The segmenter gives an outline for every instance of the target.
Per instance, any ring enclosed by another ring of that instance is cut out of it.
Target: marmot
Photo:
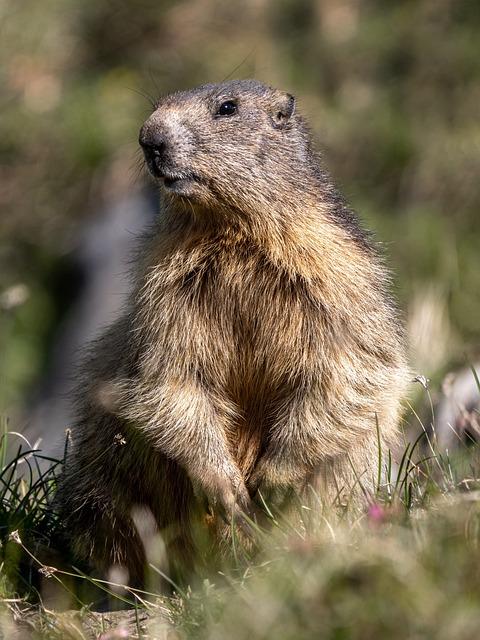
[[[93,346],[79,390],[79,414],[57,499],[76,554],[103,570],[117,563],[126,566],[131,584],[141,584],[145,553],[131,514],[135,506],[148,507],[164,537],[172,559],[193,554],[192,514],[204,508],[216,518],[247,511],[258,495],[279,504],[290,490],[302,494],[311,483],[329,500],[360,482],[367,486],[377,474],[377,421],[384,449],[392,445],[397,433],[401,400],[407,377],[401,323],[388,293],[389,277],[375,246],[335,188],[312,145],[311,136],[292,95],[251,80],[206,85],[163,97],[141,129],[139,140],[150,172],[161,185],[163,207],[156,227],[143,246],[137,265],[134,292],[122,317]]]

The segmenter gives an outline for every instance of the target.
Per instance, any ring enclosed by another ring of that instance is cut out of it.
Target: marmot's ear
[[[280,93],[272,108],[271,116],[273,124],[275,128],[283,128],[295,112],[296,101],[294,96],[288,93]]]

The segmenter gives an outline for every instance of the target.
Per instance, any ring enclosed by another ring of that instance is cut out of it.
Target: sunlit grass
[[[49,508],[60,465],[24,443],[7,457],[7,442],[19,436],[4,433],[0,453],[2,563],[1,594],[3,602],[0,631],[25,628],[37,638],[93,638],[104,632],[106,637],[181,638],[232,638],[236,640],[259,638],[332,638],[336,639],[405,638],[475,638],[480,620],[480,453],[478,445],[460,444],[455,452],[440,452],[437,445],[432,407],[430,420],[424,424],[412,408],[408,419],[418,424],[418,438],[406,443],[399,456],[379,448],[377,481],[373,491],[365,488],[365,507],[360,510],[337,504],[326,504],[317,496],[299,505],[287,518],[266,505],[266,522],[248,522],[253,543],[245,550],[232,522],[232,551],[230,560],[220,569],[198,577],[190,584],[170,584],[171,592],[161,591],[153,579],[144,591],[91,577],[74,565],[45,566],[42,547],[55,548],[59,526]],[[81,582],[93,585],[107,596],[110,605],[127,607],[127,611],[106,614],[94,613],[78,587]],[[59,608],[77,609],[58,614],[55,600],[46,602],[38,582],[28,580],[40,574],[43,586],[55,582]],[[160,573],[165,586],[170,576],[152,560],[152,577]],[[423,388],[429,405],[429,389]]]

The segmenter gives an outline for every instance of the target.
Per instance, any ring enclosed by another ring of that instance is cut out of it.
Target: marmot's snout
[[[147,165],[151,173],[158,178],[163,177],[162,166],[164,163],[164,158],[167,144],[166,137],[161,131],[147,126],[148,120],[140,131],[139,139],[139,143],[142,148]]]
[[[139,143],[142,148],[147,166],[150,172],[155,178],[163,180],[163,184],[167,190],[183,196],[192,195],[192,188],[197,179],[190,167],[191,147],[187,133],[184,127],[173,118],[168,119],[167,115],[161,114],[157,111],[145,122],[140,131]]]

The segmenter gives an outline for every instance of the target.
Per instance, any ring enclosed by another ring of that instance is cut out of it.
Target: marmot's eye
[[[237,109],[237,106],[235,102],[231,101],[225,101],[219,106],[217,111],[217,115],[222,116],[230,116],[236,113]]]

